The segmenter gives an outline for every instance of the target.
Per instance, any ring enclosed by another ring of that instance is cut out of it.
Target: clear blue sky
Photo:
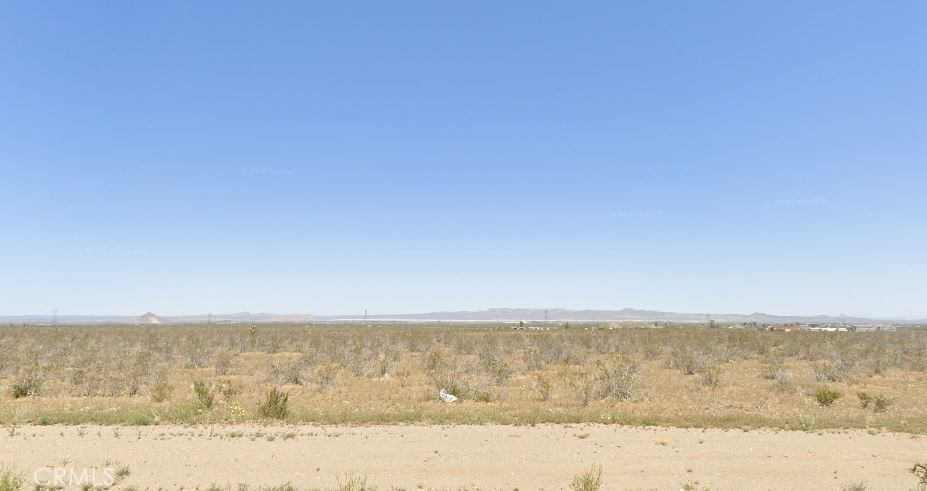
[[[254,311],[316,313],[403,312],[494,307],[641,308],[687,311],[926,316],[927,231],[927,2],[919,1],[739,1],[567,2],[3,2],[0,13],[0,314],[119,314]]]

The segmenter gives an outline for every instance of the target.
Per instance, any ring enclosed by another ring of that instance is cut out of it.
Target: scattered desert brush
[[[703,327],[581,324],[552,326],[549,330],[517,330],[506,324],[375,325],[344,323],[322,323],[305,325],[0,326],[0,423],[92,424],[222,423],[272,418],[325,423],[533,423],[614,422],[649,425],[795,428],[798,411],[818,429],[877,426],[898,431],[927,432],[927,420],[911,387],[927,383],[927,331],[911,328],[889,333],[775,333],[744,329],[713,329]],[[836,404],[834,394],[810,392],[817,407],[809,409],[807,388],[823,386],[835,392],[857,394],[861,404]],[[455,403],[442,403],[437,396],[442,389],[460,398]]]

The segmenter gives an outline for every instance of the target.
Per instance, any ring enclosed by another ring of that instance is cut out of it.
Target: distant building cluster
[[[825,324],[826,325],[810,324],[795,324],[793,325],[783,325],[771,326],[766,329],[769,331],[780,332],[806,331],[811,332],[896,332],[896,326],[888,324],[843,325]]]

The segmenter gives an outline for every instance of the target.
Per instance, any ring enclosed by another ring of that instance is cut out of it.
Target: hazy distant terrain
[[[617,310],[579,310],[559,309],[496,308],[479,311],[434,312],[417,314],[371,315],[367,318],[390,320],[411,320],[512,321],[538,321],[542,320],[559,321],[648,321],[671,322],[705,322],[709,321],[742,323],[746,322],[769,323],[808,322],[817,323],[840,322],[864,323],[878,320],[858,317],[842,317],[826,315],[808,316],[786,316],[761,313],[743,314],[685,313],[644,310],[628,308]],[[359,319],[363,316],[345,316],[344,319]]]
[[[138,316],[112,315],[60,315],[56,317],[52,315],[32,315],[22,316],[0,315],[0,324],[45,324],[55,322],[63,324],[154,324],[165,323],[174,324],[247,322],[304,322],[316,320],[315,316],[302,314],[290,315],[245,312],[226,314],[204,314],[173,316],[156,315],[156,313],[149,312]]]
[[[449,311],[403,314],[370,314],[365,317],[369,320],[418,322],[429,321],[470,321],[475,322],[498,321],[543,321],[608,322],[633,321],[686,323],[695,322],[749,323],[768,324],[797,323],[850,323],[859,324],[885,322],[908,323],[923,323],[925,320],[904,320],[825,315],[808,316],[780,315],[761,313],[744,314],[682,313],[625,308],[620,310],[587,310],[519,308],[493,308],[479,311]],[[151,312],[138,316],[94,315],[64,315],[0,316],[0,324],[38,324],[55,322],[66,324],[156,324],[160,323],[179,324],[193,323],[282,322],[311,322],[349,320],[361,320],[365,318],[363,314],[321,316],[306,314],[282,314],[242,312],[227,314],[204,314],[173,316],[161,316]]]

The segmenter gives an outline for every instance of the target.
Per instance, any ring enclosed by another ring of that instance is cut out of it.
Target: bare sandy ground
[[[604,489],[641,489],[678,490],[688,483],[697,489],[730,490],[804,489],[813,490],[839,489],[864,480],[868,489],[903,490],[916,489],[916,479],[909,470],[915,462],[927,462],[927,438],[904,434],[870,434],[858,431],[818,433],[726,430],[696,430],[589,425],[503,426],[265,426],[228,426],[83,427],[41,426],[19,427],[12,436],[6,430],[0,436],[0,462],[14,464],[30,484],[34,470],[47,465],[78,469],[108,465],[128,466],[131,473],[118,487],[156,488],[205,487],[213,484],[234,489],[239,484],[274,486],[289,482],[300,488],[333,488],[347,474],[366,476],[369,483],[379,488],[430,489],[567,489],[574,476],[595,464],[603,466]]]

